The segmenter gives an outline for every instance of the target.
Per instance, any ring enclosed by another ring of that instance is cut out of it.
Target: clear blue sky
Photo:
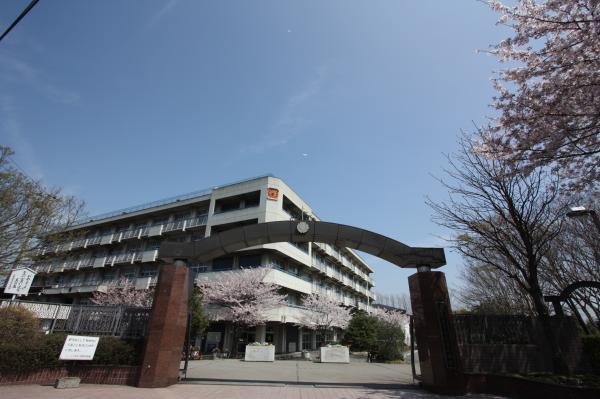
[[[413,246],[441,246],[447,233],[431,222],[431,211],[424,203],[425,195],[441,199],[446,193],[431,175],[440,175],[445,162],[443,154],[454,151],[460,131],[484,120],[493,93],[489,78],[498,66],[493,58],[477,52],[507,34],[493,24],[498,17],[479,1],[194,1],[190,0],[110,1],[42,0],[0,45],[0,143],[14,147],[17,161],[28,173],[85,200],[92,215],[264,173],[280,176],[308,201],[322,219],[359,226],[387,235]],[[406,278],[413,270],[401,270],[371,256],[378,292],[407,292]],[[0,26],[3,30],[30,0],[1,0]],[[448,265],[443,268],[452,287],[457,285],[461,257],[447,252]]]

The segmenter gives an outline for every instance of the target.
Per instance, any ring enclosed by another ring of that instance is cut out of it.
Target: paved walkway
[[[230,385],[193,385],[179,384],[168,388],[152,389],[144,389],[122,386],[98,385],[83,385],[75,389],[56,389],[52,387],[35,385],[13,386],[0,386],[0,395],[1,399],[108,399],[209,399],[448,399],[453,397],[435,395],[419,390],[410,389],[402,390],[381,390],[350,388],[319,388],[303,386],[252,386]],[[477,399],[502,399],[494,396],[476,395],[460,396],[460,398]]]
[[[228,359],[210,360],[193,361],[189,363],[186,383],[256,383],[274,385],[348,386],[375,388],[404,388],[413,384],[412,375],[410,365],[357,362],[352,362],[348,364],[320,363],[298,360],[279,360],[275,362],[245,362],[241,360]]]

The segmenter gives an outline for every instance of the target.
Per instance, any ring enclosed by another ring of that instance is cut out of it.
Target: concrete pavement
[[[56,389],[49,386],[29,385],[0,387],[0,398],[5,399],[103,399],[109,398],[120,399],[283,399],[449,399],[453,397],[429,394],[421,390],[405,389],[407,390],[395,389],[334,388],[319,388],[303,386],[270,386],[218,385],[197,385],[179,384],[167,388],[151,389],[145,389],[122,386],[100,385],[82,385],[78,388],[70,389]],[[459,398],[478,399],[502,399],[496,396],[476,395],[467,395]]]
[[[298,360],[284,360],[273,362],[245,362],[241,360],[227,359],[211,360],[191,361],[188,367],[187,382],[218,383],[257,383],[275,385],[349,386],[376,388],[394,388],[407,387],[413,384],[412,375],[410,365],[357,362],[352,362],[348,364],[320,363]]]

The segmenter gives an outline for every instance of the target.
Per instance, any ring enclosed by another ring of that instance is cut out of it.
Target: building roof
[[[76,229],[117,219],[127,216],[132,216],[144,213],[151,210],[154,211],[160,208],[167,208],[172,204],[182,205],[185,203],[190,203],[203,197],[209,196],[214,189],[226,187],[268,177],[276,177],[271,174],[266,174],[250,178],[240,180],[191,192],[154,201],[117,210],[89,217],[84,217],[76,221],[70,229]]]

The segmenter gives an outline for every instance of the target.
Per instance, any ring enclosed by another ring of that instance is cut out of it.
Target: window
[[[296,247],[306,253],[310,252],[309,251],[309,246],[308,242],[299,243],[295,242],[289,242]]]
[[[140,277],[153,277],[157,276],[158,272],[156,268],[152,267],[146,267],[148,268],[143,268],[140,272]]]
[[[192,243],[193,242],[201,240],[205,238],[203,233],[199,234],[193,234],[191,238]]]
[[[256,254],[252,255],[241,255],[239,258],[239,267],[242,268],[249,268],[260,267],[262,264],[262,256],[259,254]]]
[[[121,274],[121,276],[126,278],[126,279],[130,281],[134,279],[135,279],[136,275],[137,275],[136,270],[135,268],[124,268],[124,269]]]
[[[312,331],[304,331],[303,329],[302,336],[302,350],[311,350],[313,349],[312,342]]]
[[[116,275],[115,271],[106,271],[104,274],[102,281],[104,284],[109,283],[115,280]]]
[[[146,245],[146,249],[152,250],[156,250],[160,248],[160,241],[156,240],[151,240],[153,241],[149,241]]]
[[[274,341],[274,330],[272,325],[268,325],[266,326],[266,330],[265,341],[268,343],[273,343]]]
[[[57,285],[60,287],[65,287],[68,281],[70,276],[66,275],[59,275],[57,281]]]
[[[242,221],[238,222],[215,225],[214,224],[211,228],[211,235],[214,234],[220,233],[220,232],[247,225],[256,224],[258,223],[258,219],[249,219]]]
[[[296,296],[297,295],[292,294],[288,294],[287,297],[287,304],[290,305],[298,305],[298,300]]]
[[[208,272],[208,266],[206,265],[192,265],[191,267],[190,265],[190,270],[192,273],[192,275],[200,273],[204,273]]]
[[[72,287],[82,285],[83,279],[83,273],[79,273],[72,275],[70,282],[68,285]]]
[[[260,190],[251,192],[239,195],[222,198],[215,201],[215,207],[214,212],[215,214],[222,213],[259,206],[260,202]]]
[[[215,271],[220,271],[231,270],[233,267],[233,259],[232,255],[227,257],[219,258],[218,259],[214,259],[212,265],[212,270]]]
[[[303,217],[303,213],[301,208],[296,205],[284,195],[283,194],[282,208],[289,216],[290,214],[291,219],[298,220],[308,220],[308,219],[305,214]]]

